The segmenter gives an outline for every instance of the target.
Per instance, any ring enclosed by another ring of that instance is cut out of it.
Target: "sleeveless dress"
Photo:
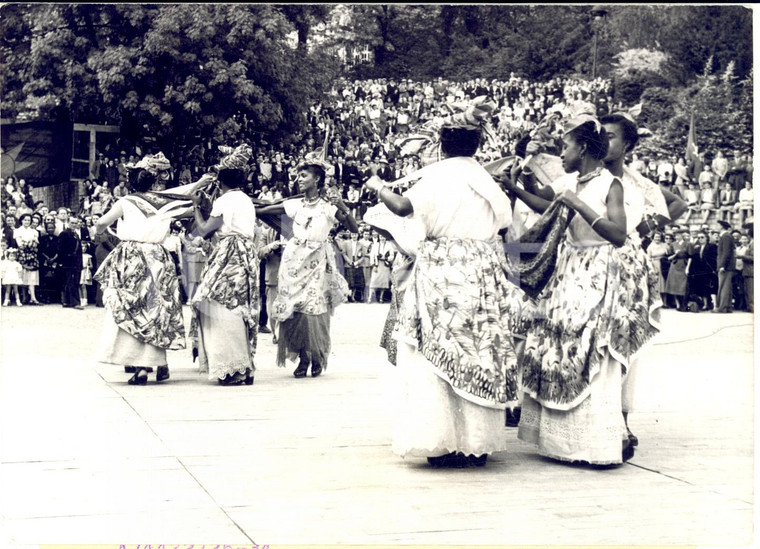
[[[162,214],[149,202],[137,195],[129,195],[119,200],[124,216],[118,221],[116,234],[121,241],[104,260],[93,278],[101,285],[106,312],[102,337],[100,355],[100,362],[141,367],[166,366],[166,349],[185,349],[185,335],[178,281],[173,260],[162,244],[169,231],[171,217]]]
[[[303,350],[308,354],[312,361],[317,362],[326,368],[331,347],[330,320],[335,308],[347,300],[349,293],[348,284],[337,269],[335,249],[328,239],[330,231],[337,223],[335,206],[321,199],[314,204],[308,204],[301,198],[284,201],[285,214],[292,219],[293,236],[283,248],[278,278],[277,295],[274,301],[273,315],[280,324],[277,361],[278,367],[286,367],[286,359],[295,360]]]
[[[649,281],[644,285],[633,275],[643,269],[636,266],[639,257],[630,238],[618,249],[597,234],[581,216],[576,214],[569,224],[566,239],[560,246],[556,269],[539,300],[527,334],[522,367],[524,394],[518,438],[537,445],[542,455],[565,461],[584,461],[597,464],[613,464],[622,462],[622,446],[628,435],[622,417],[622,384],[626,368],[633,356],[653,334],[651,324],[642,321],[642,313],[631,312],[644,297],[640,286],[652,287]],[[580,185],[571,173],[552,184],[558,194],[565,188],[572,190],[599,215],[607,216],[606,201],[614,176],[605,169],[598,176]],[[649,300],[645,298],[643,306],[649,319]]]

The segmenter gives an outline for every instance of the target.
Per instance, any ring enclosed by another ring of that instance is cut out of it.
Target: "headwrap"
[[[303,161],[298,164],[297,169],[299,170],[306,166],[312,165],[317,166],[323,169],[327,177],[332,177],[335,171],[334,166],[327,162],[326,159],[328,145],[331,132],[331,126],[327,126],[323,146],[312,152],[306,154]]]
[[[628,109],[628,111],[617,111],[611,114],[623,117],[637,127],[637,133],[639,137],[649,137],[653,135],[651,131],[646,128],[640,127],[639,126],[635,118],[641,113],[642,108],[642,104],[640,103]]]
[[[440,149],[440,132],[443,127],[457,127],[473,129],[480,129],[484,134],[488,142],[496,146],[497,142],[495,134],[490,124],[491,113],[496,109],[496,103],[488,101],[486,96],[479,96],[467,104],[458,103],[450,106],[460,111],[442,119],[435,119],[427,123],[417,130],[417,133],[401,139],[394,144],[401,148],[401,156],[415,154],[420,156],[421,164],[426,165],[441,160],[442,156]]]
[[[225,155],[218,163],[217,168],[222,169],[234,169],[244,171],[247,169],[249,161],[252,155],[252,149],[249,145],[244,143],[235,148],[227,146],[219,146],[219,150]]]
[[[569,133],[586,123],[591,122],[593,123],[597,133],[600,133],[602,129],[602,126],[599,120],[594,116],[588,113],[584,113],[577,116],[567,121],[564,126],[563,130],[565,134]]]
[[[170,162],[161,151],[153,155],[146,155],[139,162],[126,164],[126,167],[130,169],[143,169],[156,176],[164,172],[168,177],[168,172],[171,168]]]

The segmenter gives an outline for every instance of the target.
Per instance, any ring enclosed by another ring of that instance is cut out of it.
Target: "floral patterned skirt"
[[[245,373],[246,369],[254,370],[254,358],[257,346],[258,320],[260,308],[259,275],[260,260],[254,240],[241,235],[231,234],[222,236],[213,250],[202,272],[200,281],[191,302],[194,313],[191,323],[191,336],[200,356],[207,357],[200,361],[201,371],[209,370],[209,378],[219,377],[236,372]],[[234,338],[239,344],[229,346],[220,353],[214,353],[211,349],[223,342],[228,331],[236,334],[240,332],[245,334],[244,338]],[[221,307],[210,306],[212,301]],[[205,349],[205,353],[201,353],[201,348]]]
[[[437,375],[449,384],[457,395],[480,406],[503,409],[517,401],[517,363],[510,332],[512,311],[510,307],[516,287],[507,281],[505,270],[506,261],[501,240],[483,241],[464,239],[436,238],[423,241],[420,245],[414,266],[399,308],[399,324],[397,339],[415,346],[429,362]]]
[[[289,240],[283,250],[278,279],[278,294],[275,300],[273,314],[278,321],[283,322],[292,317],[293,313],[299,313],[310,315],[332,314],[334,308],[348,299],[349,289],[346,281],[337,270],[334,249],[328,242],[303,240],[294,237]]]
[[[161,244],[130,241],[122,241],[104,260],[93,278],[101,284],[104,303],[112,315],[117,326],[141,342],[161,348],[174,350],[185,348],[185,334],[179,290],[175,267],[170,255]]]
[[[659,330],[659,314],[662,303],[659,296],[657,272],[639,244],[629,239],[622,248],[614,248],[611,244],[589,247],[576,247],[566,242],[562,244],[555,272],[538,301],[528,330],[522,368],[525,392],[544,406],[558,410],[569,410],[580,404],[590,392],[590,386],[600,369],[600,365],[609,354],[622,365],[624,375],[629,362]]]

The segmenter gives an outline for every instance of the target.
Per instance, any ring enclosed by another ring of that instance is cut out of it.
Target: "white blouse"
[[[220,196],[214,201],[210,215],[212,217],[222,217],[223,223],[221,227],[217,232],[221,235],[237,234],[248,237],[254,238],[255,234],[256,212],[252,201],[245,193],[238,189],[233,189]]]

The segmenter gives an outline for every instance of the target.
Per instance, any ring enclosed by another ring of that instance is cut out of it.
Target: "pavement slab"
[[[221,387],[196,370],[189,349],[169,352],[170,381],[130,387],[123,369],[95,361],[104,310],[93,307],[80,311],[53,306],[0,309],[0,437],[0,547],[28,547],[43,544],[134,544],[138,543],[379,545],[656,545],[751,546],[754,541],[754,316],[746,313],[718,315],[663,312],[663,330],[639,359],[636,404],[628,423],[641,442],[632,461],[616,469],[598,470],[539,457],[532,446],[517,440],[517,429],[504,427],[507,449],[492,456],[484,469],[432,470],[423,459],[401,460],[390,451],[395,371],[378,345],[388,307],[380,304],[349,304],[339,307],[333,320],[333,350],[326,373],[318,378],[293,379],[292,369],[275,366],[276,348],[269,335],[260,335],[254,386]]]

